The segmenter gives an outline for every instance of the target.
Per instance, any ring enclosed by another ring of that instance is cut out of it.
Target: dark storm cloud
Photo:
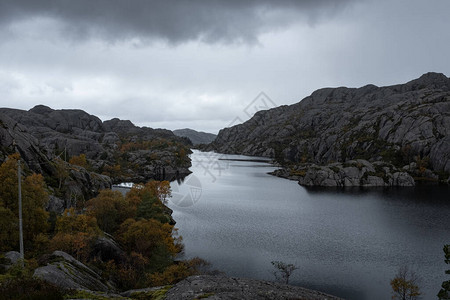
[[[76,39],[98,38],[105,39],[112,42],[121,40],[138,39],[144,41],[159,39],[175,44],[193,40],[199,40],[209,43],[233,43],[237,42],[252,43],[258,41],[258,35],[291,24],[300,20],[313,23],[322,17],[328,18],[354,0],[281,0],[277,1],[237,0],[193,0],[165,1],[135,0],[131,1],[115,0],[0,0],[0,23],[8,25],[37,18],[48,18],[56,20],[61,26],[58,30]]]

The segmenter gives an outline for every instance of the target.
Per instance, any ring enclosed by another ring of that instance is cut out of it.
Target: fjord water
[[[277,260],[294,264],[300,268],[291,275],[290,283],[327,292],[348,299],[391,299],[390,282],[400,266],[407,265],[419,275],[423,299],[435,299],[442,282],[446,280],[443,245],[450,242],[450,188],[440,186],[431,186],[411,188],[369,188],[339,189],[321,188],[307,189],[291,181],[266,174],[276,168],[267,163],[244,160],[255,158],[232,155],[222,155],[195,151],[191,156],[193,163],[191,175],[182,182],[172,183],[173,195],[169,205],[174,211],[173,215],[185,246],[184,258],[199,256],[211,262],[214,268],[223,271],[228,275],[268,280],[273,280],[271,261]]]

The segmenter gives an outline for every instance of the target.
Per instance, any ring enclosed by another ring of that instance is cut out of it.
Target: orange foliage
[[[33,241],[38,235],[47,231],[49,227],[49,225],[47,221],[49,217],[49,213],[44,208],[48,201],[48,194],[45,188],[44,180],[42,174],[33,174],[26,177],[22,186],[23,210],[23,221],[24,241]]]
[[[65,210],[62,216],[58,217],[56,224],[56,234],[50,242],[51,251],[58,250],[64,251],[74,256],[79,260],[86,261],[89,255],[91,249],[90,247],[91,241],[97,237],[100,233],[95,217],[76,213],[74,208],[70,208]]]
[[[168,267],[161,273],[159,272],[147,275],[147,281],[149,286],[158,286],[174,284],[189,276],[193,275],[192,271],[188,267],[185,263],[181,262],[182,263],[175,264]]]
[[[137,221],[133,219],[127,219],[120,227],[118,231],[118,238],[126,248],[129,251],[135,251],[147,257],[151,257],[154,250],[161,247],[165,250],[164,252],[173,257],[183,249],[178,239],[172,236],[173,230],[173,226],[166,223],[163,224],[158,221],[151,219],[146,221],[145,219]]]
[[[48,228],[47,220],[49,215],[44,208],[48,201],[48,195],[42,175],[34,174],[27,176],[22,176],[22,208],[24,240],[26,248],[33,248],[33,242],[38,235],[46,232]],[[0,208],[2,208],[2,216],[8,220],[7,224],[17,224],[18,216],[18,179],[17,175],[19,155],[17,153],[9,156],[7,160],[0,166],[0,200]],[[6,249],[16,245],[18,239],[14,240],[5,236],[5,238],[0,238],[2,244],[2,248]],[[18,226],[10,226],[5,223],[4,229],[5,232],[9,231],[8,235],[16,237],[18,234]],[[25,170],[26,168],[24,165],[22,165]]]
[[[167,198],[171,196],[171,189],[169,181],[159,181],[153,180],[144,185],[134,185],[132,189],[128,192],[126,196],[129,202],[139,204],[146,193],[150,193],[150,196],[154,196],[158,198],[162,203],[167,203]]]
[[[168,267],[162,272],[158,272],[151,274],[147,275],[147,285],[154,286],[158,286],[165,285],[174,284],[180,281],[189,276],[201,274],[203,268],[209,268],[210,263],[200,258],[196,257],[189,260],[179,262]]]
[[[70,164],[79,166],[85,168],[89,167],[88,166],[88,163],[85,154],[81,154],[77,156],[72,156],[69,161]]]
[[[121,166],[118,164],[113,166],[107,165],[104,166],[102,174],[111,177],[115,178],[120,176],[122,172],[121,170]]]
[[[6,161],[1,164],[0,169],[0,183],[1,181],[0,190],[0,206],[15,212],[18,206],[17,202],[18,196],[18,188],[17,190],[18,180],[17,175],[18,161],[20,157],[18,153],[16,153],[9,156]]]
[[[74,208],[70,208],[65,210],[62,216],[58,217],[56,224],[56,231],[59,232],[67,233],[71,234],[81,232],[87,233],[91,235],[97,235],[100,231],[97,225],[97,221],[96,221],[95,217],[90,216],[82,214],[77,214]]]
[[[136,212],[137,206],[132,203],[130,204],[119,191],[102,190],[97,197],[92,199],[87,202],[87,211],[88,215],[95,217],[98,225],[102,230],[109,233],[113,233],[124,220],[135,216]]]

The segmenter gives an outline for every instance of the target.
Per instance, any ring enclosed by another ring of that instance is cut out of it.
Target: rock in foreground
[[[251,279],[235,278],[223,276],[203,275],[192,276],[178,283],[167,292],[165,299],[170,300],[212,299],[302,299],[309,300],[340,299],[340,298],[316,291],[310,290],[304,288],[265,281],[255,280]]]
[[[100,275],[65,252],[59,251],[55,251],[52,255],[52,261],[45,266],[37,268],[34,273],[34,277],[44,280],[62,288],[67,289],[100,291],[105,292],[114,290],[114,287],[109,283],[103,281]]]

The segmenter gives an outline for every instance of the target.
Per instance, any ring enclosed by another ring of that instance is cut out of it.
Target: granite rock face
[[[372,162],[381,161],[392,164],[399,169],[414,162],[418,168],[407,172],[418,178],[426,178],[425,170],[442,177],[440,181],[446,181],[450,172],[450,79],[443,74],[427,73],[417,79],[404,84],[384,87],[369,85],[359,88],[326,88],[318,90],[298,103],[258,112],[245,123],[221,130],[210,148],[219,152],[270,157],[275,159],[283,165],[295,165],[303,163],[309,163],[323,166],[335,162],[343,163],[350,160],[363,159]]]
[[[75,289],[99,291],[106,292],[115,290],[111,283],[103,281],[100,275],[65,252],[59,251],[55,251],[52,255],[53,262],[49,263],[45,266],[36,269],[33,276],[41,279],[66,289]]]
[[[167,292],[165,299],[170,300],[216,299],[264,299],[279,300],[284,299],[327,300],[341,299],[340,298],[320,292],[299,287],[281,284],[273,282],[222,276],[203,275],[192,276],[178,283]]]

